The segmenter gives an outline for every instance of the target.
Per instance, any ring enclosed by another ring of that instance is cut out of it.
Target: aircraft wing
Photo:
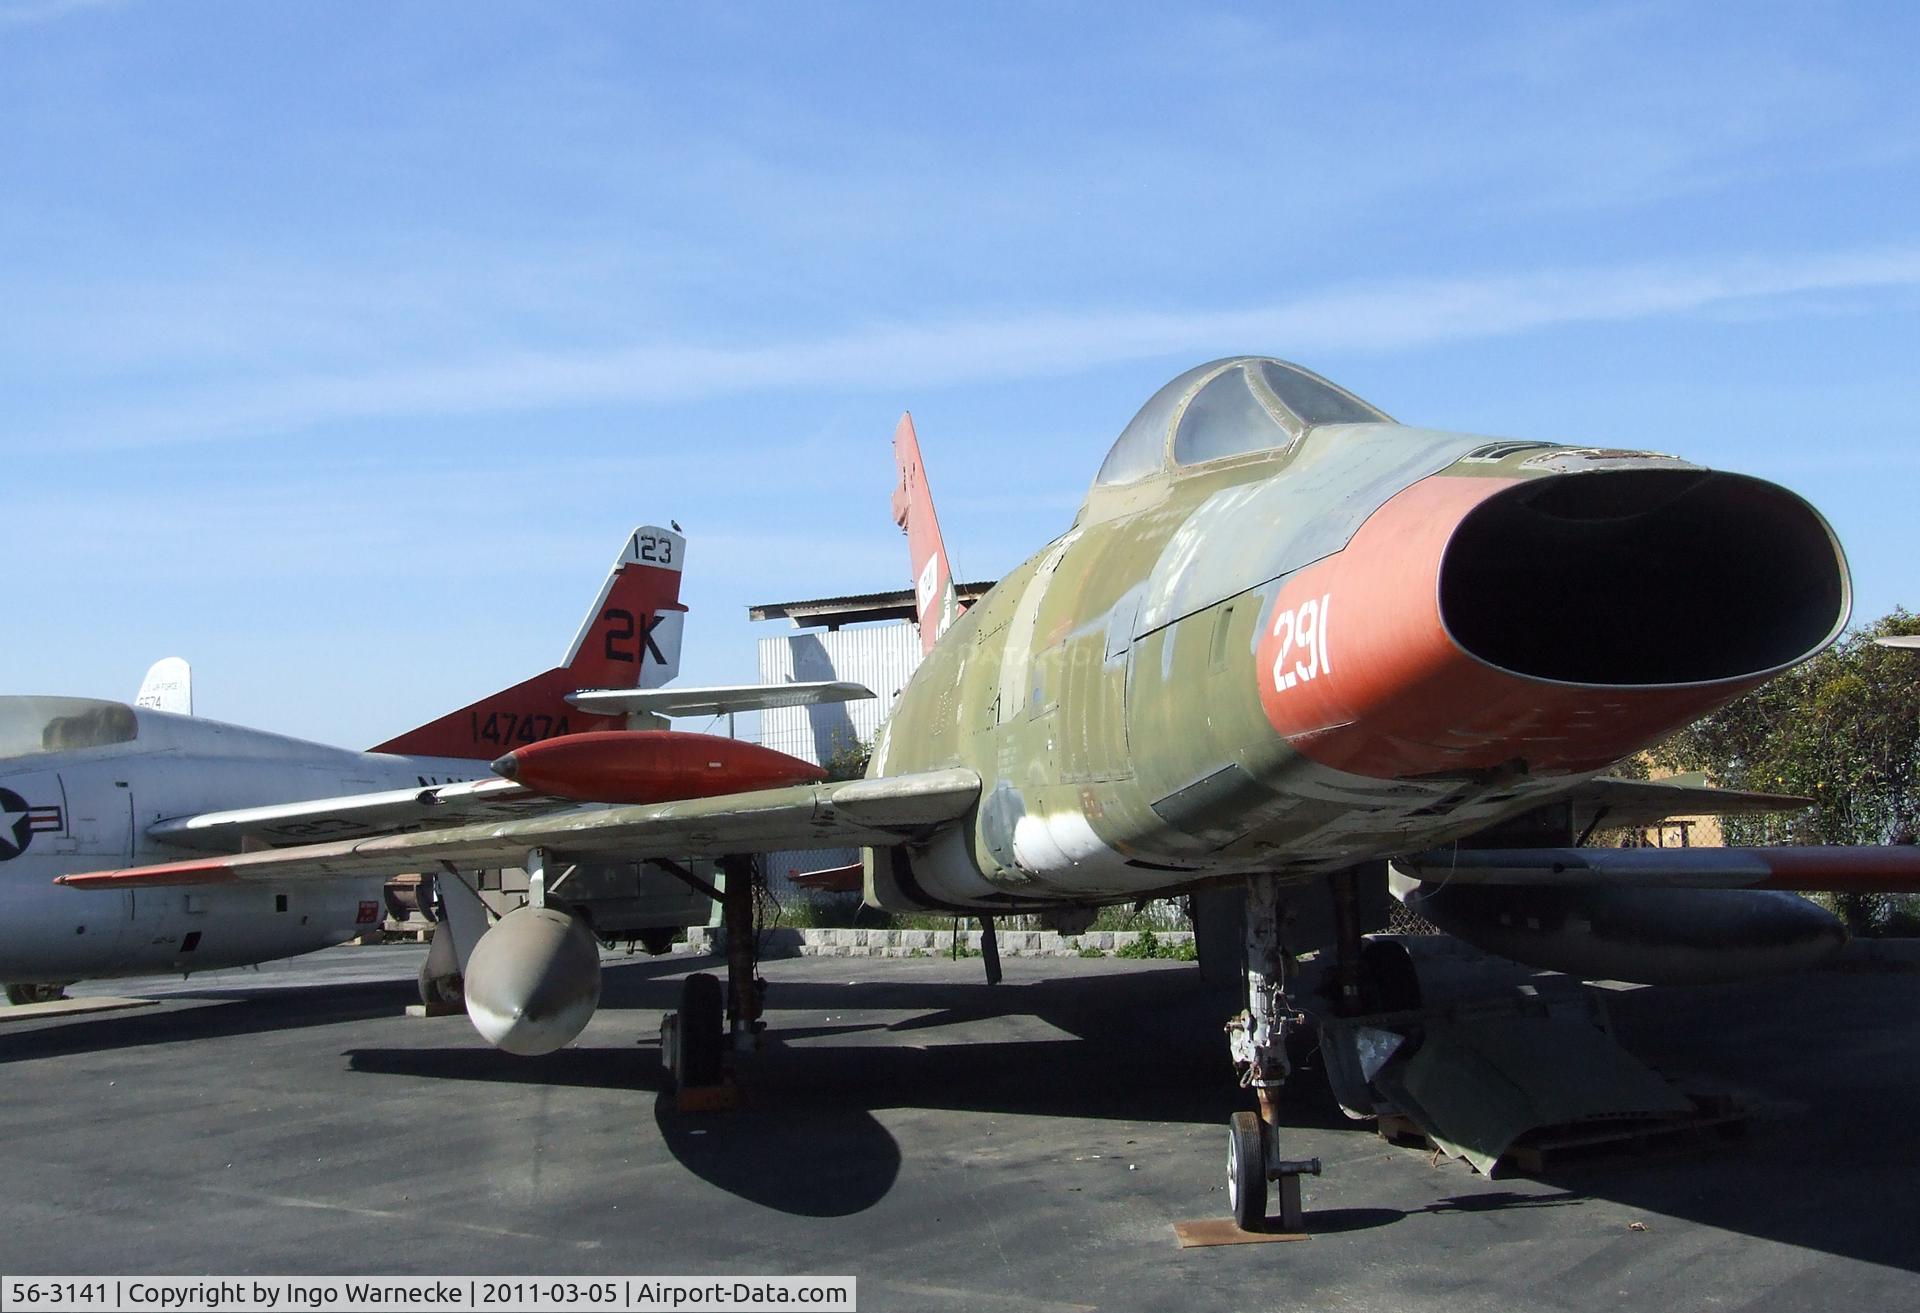
[[[1524,886],[1597,886],[1657,888],[1751,888],[1809,892],[1920,892],[1920,845],[1858,846],[1831,845],[1740,848],[1628,848],[1438,849],[1394,861],[1403,873],[1432,884],[1477,884]]]
[[[1883,636],[1874,640],[1877,644],[1891,648],[1920,649],[1920,635]]]
[[[492,777],[479,780],[390,790],[196,814],[165,819],[148,828],[150,836],[172,845],[224,852],[262,846],[283,846],[455,825],[488,817],[518,817],[575,805],[535,792],[504,778]]]
[[[567,701],[582,710],[600,714],[645,713],[670,717],[685,717],[873,699],[873,691],[859,683],[839,681],[815,681],[774,684],[693,687],[631,688],[582,690],[569,695]]]
[[[1580,833],[1597,820],[1602,827],[1642,828],[1676,816],[1723,815],[1748,815],[1800,810],[1812,805],[1812,799],[1799,796],[1720,788],[1707,785],[1702,775],[1692,774],[1651,781],[1600,777],[1588,781],[1572,793],[1575,831]]]
[[[55,881],[79,888],[188,885],[248,881],[288,881],[392,875],[448,865],[471,869],[522,865],[532,849],[544,848],[560,861],[591,855],[615,855],[624,858],[721,856],[734,853],[854,846],[887,846],[916,838],[964,816],[977,802],[981,784],[978,774],[962,767],[893,777],[804,785],[675,802],[568,809],[537,817],[295,847],[118,870],[75,873]]]

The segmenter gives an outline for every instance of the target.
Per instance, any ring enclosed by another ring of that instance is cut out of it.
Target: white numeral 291
[[[1272,631],[1274,637],[1286,636],[1278,644],[1272,669],[1275,691],[1283,692],[1330,669],[1327,645],[1327,623],[1330,598],[1329,593],[1316,600],[1308,600],[1293,610],[1283,611],[1276,615]],[[1287,662],[1297,652],[1300,656],[1288,670]]]

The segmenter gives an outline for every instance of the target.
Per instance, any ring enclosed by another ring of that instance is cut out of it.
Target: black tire
[[[651,956],[661,956],[671,952],[674,944],[677,931],[671,927],[645,929],[638,933],[637,940],[645,952]]]
[[[1417,971],[1412,956],[1404,944],[1392,939],[1368,939],[1363,942],[1360,957],[1361,996],[1363,1010],[1368,1013],[1386,1013],[1418,1010],[1422,1005],[1422,994]]]
[[[713,974],[697,973],[685,979],[677,1015],[680,1083],[685,1087],[711,1086],[721,1083],[724,1030],[724,997],[720,981]]]
[[[422,964],[418,978],[418,992],[422,1003],[429,1007],[464,1007],[464,996],[460,976],[442,976],[432,972],[429,964]]]
[[[1229,1125],[1228,1168],[1228,1190],[1230,1213],[1239,1229],[1250,1232],[1264,1230],[1268,1194],[1265,1164],[1265,1127],[1259,1116],[1251,1111],[1232,1114]]]
[[[453,945],[450,932],[442,922],[436,926],[418,977],[418,990],[422,1003],[429,1007],[444,1006],[462,1006],[464,1001],[458,957]]]
[[[9,984],[5,986],[5,994],[9,1003],[16,1006],[55,1001],[66,998],[66,983],[51,982],[47,983],[27,983]]]

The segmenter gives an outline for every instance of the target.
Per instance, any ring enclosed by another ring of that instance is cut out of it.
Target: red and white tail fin
[[[910,413],[902,413],[893,441],[899,480],[892,501],[893,519],[908,536],[918,622],[924,650],[929,650],[959,613],[956,591]]]
[[[624,727],[624,717],[583,713],[566,701],[569,694],[587,688],[654,688],[669,682],[678,671],[685,608],[678,600],[686,539],[674,531],[651,526],[636,529],[627,540],[561,665],[375,746],[373,751],[414,755],[493,760],[514,747],[565,734]]]

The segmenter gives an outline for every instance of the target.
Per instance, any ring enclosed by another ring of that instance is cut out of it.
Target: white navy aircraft
[[[497,776],[488,763],[549,740],[664,725],[666,716],[872,695],[851,685],[664,689],[677,672],[684,611],[678,596],[686,540],[676,531],[647,526],[631,533],[560,665],[361,752],[192,716],[189,667],[176,657],[155,664],[134,703],[58,696],[0,696],[0,983],[13,1003],[51,997],[75,980],[244,965],[299,954],[348,940],[382,918],[382,876],[323,884],[284,882],[84,891],[55,884],[63,875],[317,841],[351,839],[577,806],[579,798]],[[742,755],[760,754],[756,744],[696,751],[706,777],[677,790],[681,796],[725,791]],[[699,748],[709,737],[665,732],[631,740],[637,746]]]

